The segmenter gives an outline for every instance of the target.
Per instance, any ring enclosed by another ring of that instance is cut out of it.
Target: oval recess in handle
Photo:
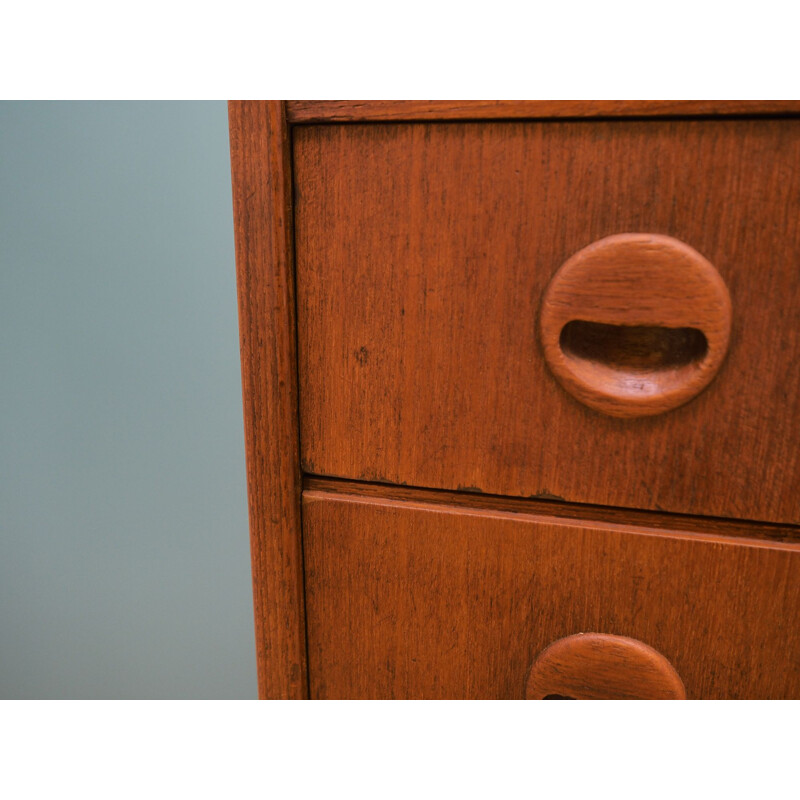
[[[534,661],[527,680],[525,699],[686,699],[685,688],[679,675],[665,657],[641,641],[621,636],[596,633],[581,633],[558,640],[547,647]]]
[[[540,317],[540,338],[548,366],[563,387],[583,404],[611,416],[634,417],[662,413],[686,403],[705,388],[720,368],[727,350],[731,324],[731,303],[726,284],[712,264],[690,246],[664,234],[628,233],[605,237],[574,254],[556,273],[543,295]]]

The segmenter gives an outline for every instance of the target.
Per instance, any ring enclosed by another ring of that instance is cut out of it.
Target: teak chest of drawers
[[[230,117],[245,426],[260,697],[269,698],[800,698],[800,103],[786,101],[411,102],[232,102]]]

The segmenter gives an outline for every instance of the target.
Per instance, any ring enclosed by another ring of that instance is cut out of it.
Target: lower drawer
[[[800,545],[748,540],[487,509],[470,509],[427,502],[363,496],[314,489],[304,492],[303,512],[310,689],[312,698],[523,698],[532,661],[552,642],[584,631],[631,637],[655,649],[669,661],[683,681],[688,698],[800,698]]]

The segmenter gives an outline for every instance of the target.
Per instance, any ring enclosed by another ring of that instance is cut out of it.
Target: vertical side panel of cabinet
[[[800,698],[800,549],[797,545],[755,541],[505,512],[306,490],[303,503],[311,697],[328,698],[524,698],[527,673],[536,656],[555,640],[585,631],[635,638],[662,654],[680,675],[689,698]]]
[[[307,683],[300,499],[299,426],[297,410],[295,309],[292,242],[291,169],[288,133],[283,102],[230,102],[229,114],[246,453],[259,696],[266,699],[299,699],[307,696]]]

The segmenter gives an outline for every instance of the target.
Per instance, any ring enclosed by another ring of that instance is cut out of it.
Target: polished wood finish
[[[290,123],[392,121],[479,120],[623,117],[702,116],[713,115],[800,114],[800,102],[795,100],[758,100],[754,101],[728,100],[605,100],[599,101],[583,100],[483,101],[291,101],[286,104]]]
[[[569,504],[556,499],[524,499],[483,494],[426,489],[335,479],[306,475],[303,479],[303,489],[370,498],[380,498],[403,502],[461,506],[465,509],[533,514],[540,516],[566,518],[578,521],[601,522],[613,525],[633,525],[640,528],[668,531],[672,534],[689,530],[694,537],[709,535],[717,542],[734,542],[739,538],[800,544],[800,527],[768,523],[758,523],[726,519],[589,505]]]
[[[668,660],[652,648],[637,640],[625,637],[594,633],[581,633],[558,640],[547,647],[537,658],[531,668],[526,685],[526,700],[556,699],[607,699],[628,700],[633,699],[656,700],[686,699],[685,688],[679,676]]]
[[[606,237],[578,251],[559,269],[544,292],[539,319],[541,341],[548,366],[566,390],[584,404],[603,413],[624,418],[659,414],[687,403],[708,385],[719,369],[727,352],[731,326],[731,303],[726,285],[712,264],[694,249],[670,236],[626,233]]]
[[[259,694],[261,698],[301,698],[307,696],[307,688],[300,506],[299,439],[297,405],[295,315],[292,245],[292,219],[289,146],[284,106],[279,102],[230,102],[229,113],[246,450]]]
[[[539,654],[553,641],[589,630],[639,639],[662,654],[682,677],[688,698],[787,698],[800,696],[800,546],[761,542],[724,542],[688,531],[669,533],[645,528],[372,497],[306,490],[303,497],[311,697],[323,698],[525,698],[529,668]]]
[[[800,697],[800,372],[794,367],[800,353],[800,118],[796,101],[367,102],[230,103],[230,121],[259,692],[261,697],[538,697],[663,696],[763,698]],[[720,373],[701,393],[668,413],[626,419],[593,409],[545,357],[553,347],[565,357],[626,376],[689,380],[716,358]],[[662,263],[658,277],[636,273],[639,256],[613,259],[571,276],[566,264],[614,235],[641,246],[641,234],[692,255],[701,277],[716,269],[731,299],[726,323],[724,298],[677,279],[673,261]]]
[[[800,214],[800,119],[673,120],[297,126],[294,130],[302,462],[305,472],[368,481],[684,513],[788,523],[800,523],[800,335]],[[547,368],[539,343],[537,317],[545,288],[558,268],[575,252],[604,236],[639,231],[671,236],[691,246],[715,266],[731,292],[733,324],[728,355],[716,379],[695,400],[666,414],[636,419],[616,419],[587,408],[564,391]]]

